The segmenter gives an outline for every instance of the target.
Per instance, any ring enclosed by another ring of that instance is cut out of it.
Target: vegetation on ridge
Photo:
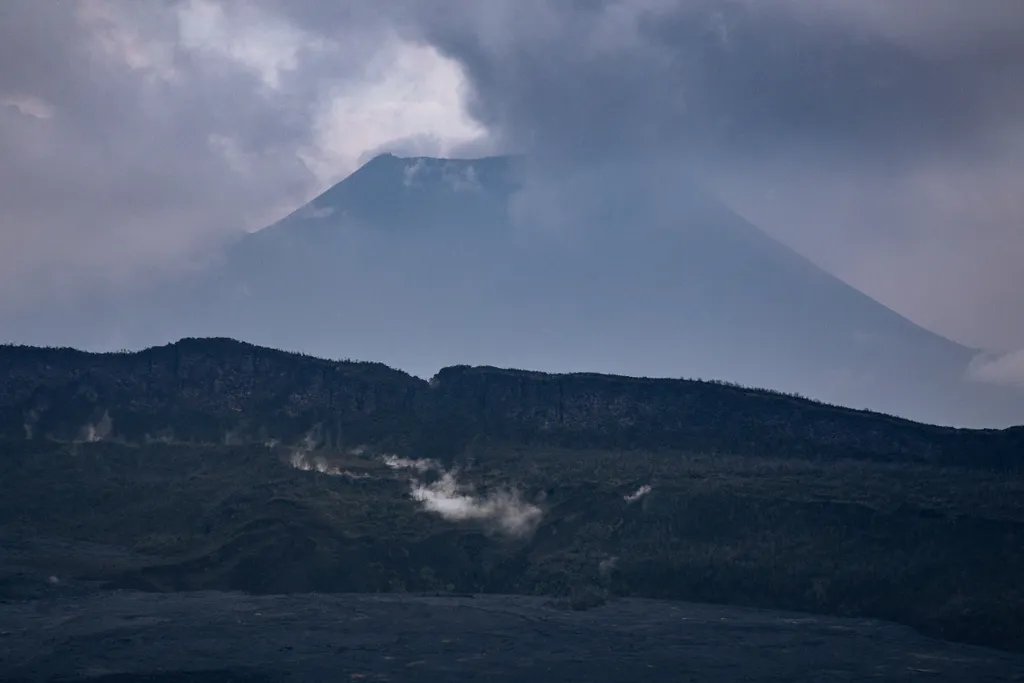
[[[382,364],[324,360],[262,348],[227,339],[187,339],[174,344],[126,354],[91,354],[65,349],[0,347],[0,372],[10,379],[0,389],[0,437],[69,440],[95,438],[95,428],[102,422],[102,438],[128,442],[249,443],[314,441],[329,446],[370,444],[427,458],[457,452],[475,437],[572,447],[656,448],[786,457],[893,459],[987,467],[1019,468],[1024,447],[1024,427],[1005,430],[962,430],[924,425],[875,413],[835,407],[775,392],[693,380],[650,379],[588,374],[553,375],[526,371],[458,366],[441,370],[429,383]]]
[[[535,373],[466,367],[443,369],[430,384],[379,364],[325,361],[224,340],[188,340],[127,355],[16,347],[0,348],[0,369],[9,379],[0,390],[0,532],[4,537],[61,539],[67,546],[36,561],[40,572],[153,590],[236,589],[258,592],[321,591],[525,592],[556,596],[570,607],[585,608],[617,595],[641,595],[893,619],[943,637],[1024,650],[1024,517],[1021,430],[979,431],[938,428],[761,391],[704,382]],[[491,493],[512,490],[541,513],[526,534],[504,534],[484,517],[444,519],[417,492],[454,473],[461,488],[443,493],[492,500]],[[443,459],[431,474],[392,470],[381,460],[384,453]],[[85,564],[82,542],[125,548],[131,558]]]

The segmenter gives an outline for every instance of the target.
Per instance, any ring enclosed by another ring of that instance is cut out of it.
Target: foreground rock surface
[[[582,613],[551,608],[543,599],[507,596],[433,597],[374,595],[321,595],[257,596],[216,592],[151,594],[121,591],[0,604],[0,681],[180,682],[187,681],[460,681],[602,682],[627,681],[1016,681],[1024,681],[1024,656],[927,639],[907,628],[878,622],[634,599],[619,600]]]

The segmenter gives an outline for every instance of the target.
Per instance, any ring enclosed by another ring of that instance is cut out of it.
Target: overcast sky
[[[99,287],[122,287],[201,264],[211,245],[241,231],[260,227],[323,190],[379,150],[428,155],[524,152],[550,163],[598,163],[650,158],[662,170],[669,159],[699,176],[744,216],[848,282],[929,328],[965,343],[1003,349],[1024,348],[1024,22],[1021,0],[551,0],[361,0],[151,0],[2,0],[0,18],[0,307],[13,308]]]

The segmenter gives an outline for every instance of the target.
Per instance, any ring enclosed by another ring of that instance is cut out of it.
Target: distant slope
[[[113,330],[134,349],[185,336],[226,336],[322,356],[374,358],[427,378],[442,366],[464,363],[568,372],[595,371],[632,375],[706,377],[797,392],[831,402],[953,425],[1002,426],[1024,422],[1024,391],[974,384],[965,379],[968,364],[976,352],[928,332],[835,278],[771,238],[690,183],[670,174],[653,186],[649,170],[621,168],[568,172],[533,168],[523,159],[500,157],[473,160],[405,159],[383,154],[285,219],[234,244],[218,268],[172,289],[86,309],[68,331],[56,320],[22,321],[26,339],[81,343],[84,328],[106,336]]]
[[[707,382],[629,378],[603,375],[561,375],[460,366],[443,370],[429,383],[378,364],[329,361],[267,349],[225,339],[189,339],[137,353],[92,354],[66,349],[0,347],[0,371],[9,379],[0,390],[0,439],[21,440],[56,439],[70,441],[187,442],[213,444],[278,443],[347,449],[369,444],[416,456],[452,458],[478,437],[502,442],[610,449],[665,448],[778,457],[853,458],[1019,469],[1024,451],[1024,428],[993,431],[932,427],[882,415],[829,406],[781,394]]]

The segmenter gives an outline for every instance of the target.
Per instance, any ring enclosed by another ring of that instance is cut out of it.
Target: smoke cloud
[[[108,411],[104,411],[102,417],[97,421],[93,423],[87,423],[81,430],[81,440],[88,443],[93,443],[101,441],[108,437],[112,433],[113,427],[113,423]],[[26,429],[27,434],[30,430]]]
[[[599,563],[598,568],[599,572],[602,577],[606,578],[616,569],[619,560],[618,556],[611,556],[604,559]]]
[[[999,355],[983,354],[975,357],[968,369],[968,375],[972,380],[985,383],[1009,386],[1024,387],[1024,348],[1019,350]]]
[[[392,455],[386,455],[381,458],[386,466],[394,470],[414,470],[423,473],[433,470],[444,470],[440,463],[434,460],[426,459],[414,459],[404,458]]]
[[[643,485],[632,493],[622,497],[628,503],[636,502],[651,492],[652,488],[650,485]]]
[[[383,456],[384,464],[394,470],[412,470],[422,475],[432,471],[441,474],[437,480],[429,483],[415,477],[410,480],[411,497],[422,505],[424,510],[453,522],[477,522],[492,531],[511,537],[526,537],[533,533],[543,517],[542,509],[524,500],[516,489],[498,489],[479,496],[471,485],[462,483],[458,480],[458,468],[447,470],[435,460],[400,458],[396,456]]]
[[[344,470],[333,464],[326,457],[314,455],[304,448],[293,451],[289,459],[289,464],[295,469],[323,474],[330,476],[345,477],[351,479],[368,479],[371,475]]]

